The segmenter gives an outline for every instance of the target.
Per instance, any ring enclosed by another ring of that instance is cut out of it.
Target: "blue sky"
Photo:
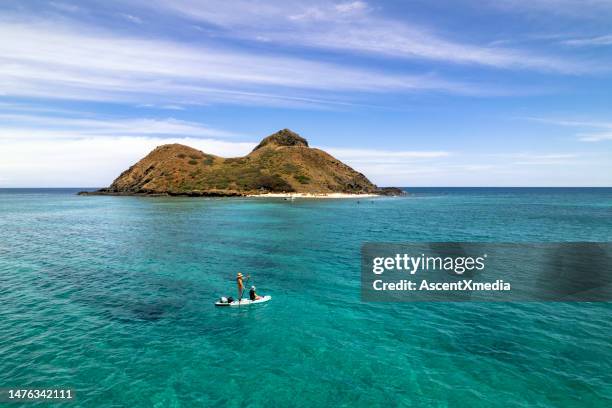
[[[612,186],[612,1],[600,0],[309,1],[254,1],[136,0],[131,2],[43,1],[0,2],[0,187],[69,186],[103,186],[158,144],[180,142],[223,157],[245,155],[264,136],[288,127],[362,172],[379,185],[422,186]]]

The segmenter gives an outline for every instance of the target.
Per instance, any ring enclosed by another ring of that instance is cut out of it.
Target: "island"
[[[91,192],[80,192],[81,195],[157,195],[182,196],[285,196],[339,197],[361,195],[404,195],[401,189],[392,187],[380,188],[373,184],[363,175],[322,150],[309,147],[307,140],[289,129],[283,129],[265,138],[245,157],[225,158],[209,154],[182,144],[168,144],[157,147],[145,157],[120,174],[109,187]]]

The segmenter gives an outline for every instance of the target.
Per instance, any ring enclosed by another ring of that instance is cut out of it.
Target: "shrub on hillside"
[[[294,175],[294,177],[299,183],[304,184],[309,184],[311,179],[307,176],[306,175],[298,174],[299,175]]]

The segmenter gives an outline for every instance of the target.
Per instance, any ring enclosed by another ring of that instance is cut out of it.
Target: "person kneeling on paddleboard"
[[[249,293],[250,297],[250,300],[253,301],[257,300],[262,299],[262,296],[257,295],[255,289],[256,291],[256,287],[254,286],[252,286]]]

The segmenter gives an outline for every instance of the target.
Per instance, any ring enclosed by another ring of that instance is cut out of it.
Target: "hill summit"
[[[308,147],[308,143],[306,139],[303,138],[296,133],[288,129],[283,129],[263,139],[259,144],[254,150],[257,150],[263,147],[268,146],[303,146]]]
[[[309,147],[307,140],[289,129],[283,129],[263,139],[252,152],[243,157],[225,158],[209,154],[181,144],[168,144],[157,147],[145,157],[119,175],[108,188],[102,189],[92,194],[219,196],[234,196],[273,193],[311,193],[315,194],[338,193],[368,193],[391,194],[399,193],[399,190],[380,189],[361,174],[322,150]]]

